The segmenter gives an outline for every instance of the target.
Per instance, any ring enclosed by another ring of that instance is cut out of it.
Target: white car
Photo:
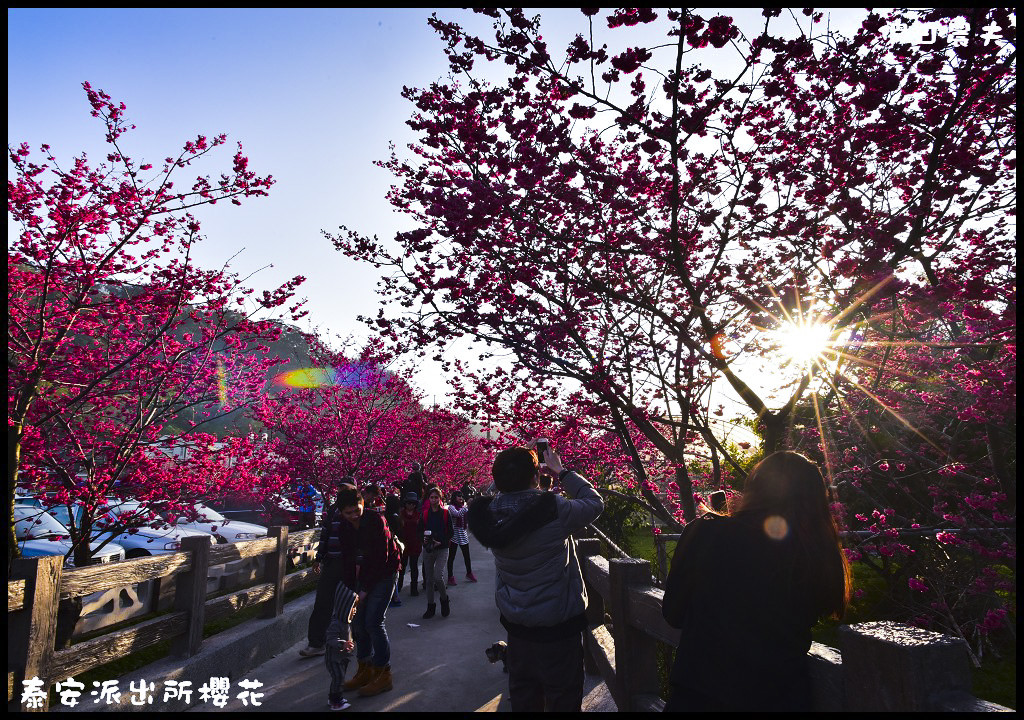
[[[38,507],[26,504],[16,504],[13,509],[15,524],[15,532],[21,554],[25,558],[52,555],[65,555],[65,564],[74,567],[70,534],[66,527],[51,515]],[[92,564],[114,562],[126,559],[126,550],[120,544],[108,543],[99,550],[99,542],[91,542],[90,547],[93,552]]]
[[[97,542],[109,538],[126,549],[126,558],[133,558],[173,553],[181,550],[181,540],[190,536],[202,536],[208,538],[211,544],[217,544],[213,535],[195,530],[168,526],[162,522],[158,525],[144,525],[135,528],[130,532],[108,531],[101,528],[94,530],[92,539]],[[110,503],[101,519],[111,524],[118,522],[118,515],[128,514],[132,515],[145,513],[138,501],[124,501],[110,498]],[[64,524],[69,524],[68,506],[55,506],[48,511]],[[75,504],[73,508],[76,524],[81,521],[83,506]]]
[[[199,516],[195,521],[177,521],[176,527],[202,532],[211,535],[216,538],[218,543],[237,543],[266,537],[268,533],[267,527],[261,525],[234,520],[229,520],[216,511],[204,505],[198,503],[193,506]]]

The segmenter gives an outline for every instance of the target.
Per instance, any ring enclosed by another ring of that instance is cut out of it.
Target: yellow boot
[[[373,679],[359,690],[359,695],[364,697],[376,695],[392,689],[393,685],[391,671],[389,665],[382,668],[373,668],[374,675]]]
[[[354,690],[362,687],[372,680],[375,674],[375,669],[370,660],[364,661],[358,660],[358,669],[355,675],[349,680],[345,682],[344,687],[348,690]]]

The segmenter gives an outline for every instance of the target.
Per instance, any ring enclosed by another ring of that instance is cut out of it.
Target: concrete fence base
[[[188,658],[165,658],[119,678],[120,704],[94,703],[87,687],[78,705],[73,708],[56,703],[49,708],[51,712],[141,711],[145,712],[162,711],[179,712],[202,702],[199,689],[210,682],[210,678],[227,677],[230,682],[230,697],[234,698],[242,690],[237,683],[246,678],[246,673],[298,642],[306,636],[309,618],[316,594],[312,592],[285,605],[283,614],[273,618],[249,620],[235,627],[205,639],[198,654]],[[191,700],[187,703],[181,700],[163,701],[167,680],[191,682]],[[134,705],[131,699],[138,699],[140,694],[129,691],[133,683],[138,688],[144,682],[156,686],[152,704]]]

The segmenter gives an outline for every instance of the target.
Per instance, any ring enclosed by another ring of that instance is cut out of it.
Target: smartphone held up
[[[550,446],[547,438],[538,438],[535,443],[535,450],[540,464],[546,464],[546,455]]]

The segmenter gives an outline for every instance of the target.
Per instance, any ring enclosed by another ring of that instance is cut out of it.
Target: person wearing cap
[[[422,549],[422,536],[420,528],[420,496],[414,492],[409,492],[403,498],[403,508],[398,512],[399,527],[398,536],[404,545],[404,550],[398,580],[398,590],[402,590],[405,574],[405,568],[409,567],[410,577],[410,596],[418,596],[418,583],[419,559]]]

